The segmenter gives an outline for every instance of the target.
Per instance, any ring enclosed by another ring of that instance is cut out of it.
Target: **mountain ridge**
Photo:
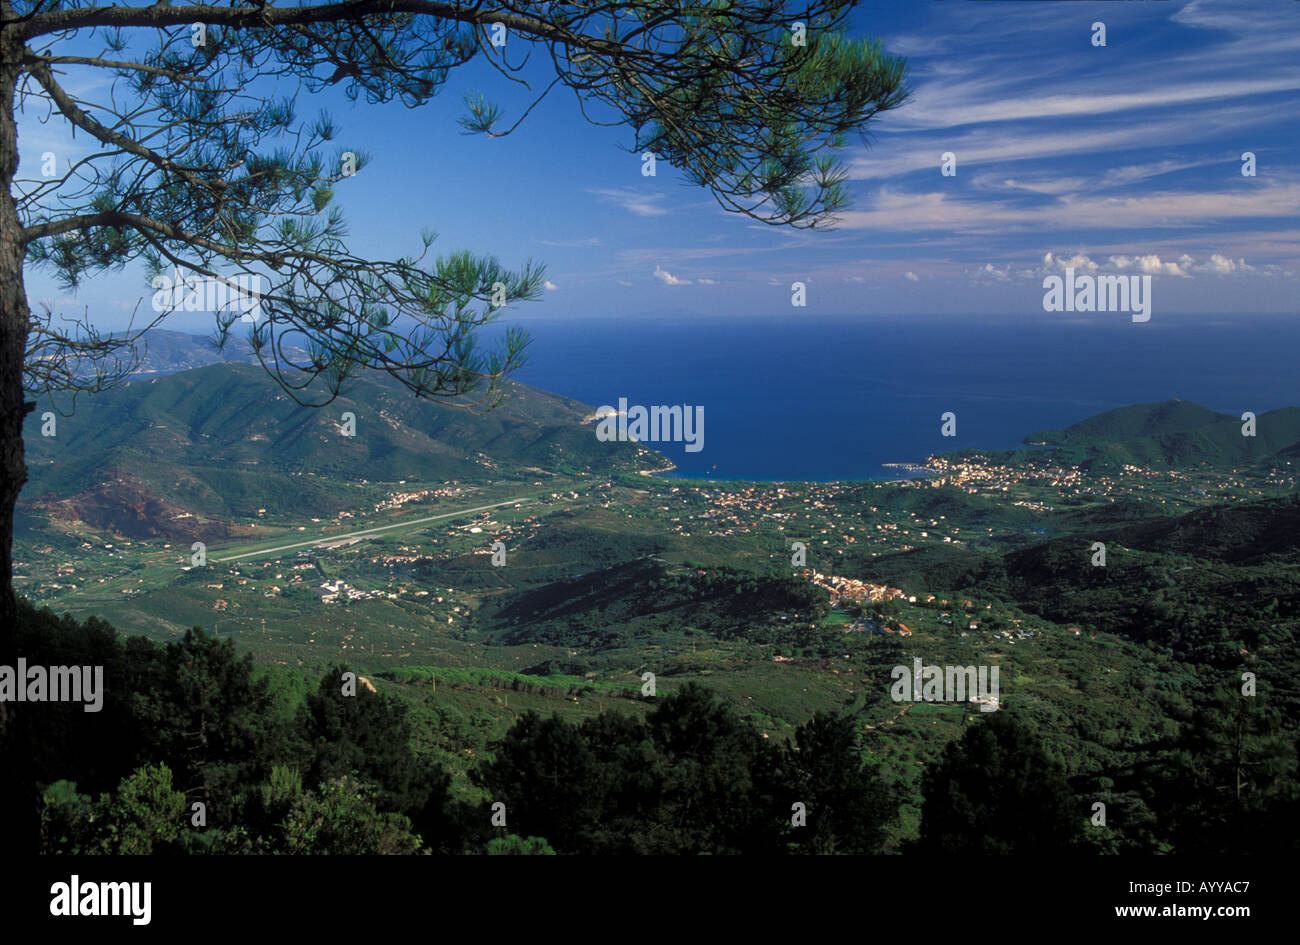
[[[29,475],[23,504],[48,509],[57,517],[112,529],[149,519],[146,506],[173,523],[186,514],[197,517],[212,538],[234,534],[232,523],[268,511],[275,516],[299,518],[335,514],[360,502],[356,486],[379,482],[432,484],[453,481],[535,477],[543,473],[582,474],[667,466],[663,458],[634,443],[600,442],[585,419],[593,409],[577,401],[510,381],[504,382],[506,401],[484,415],[416,398],[390,377],[356,378],[330,406],[299,407],[260,366],[223,362],[172,374],[133,377],[119,387],[77,401],[75,413],[58,419],[55,436],[44,437],[39,410],[28,417],[25,428]],[[194,529],[170,528],[157,533],[189,538]],[[127,530],[146,538],[150,528]]]

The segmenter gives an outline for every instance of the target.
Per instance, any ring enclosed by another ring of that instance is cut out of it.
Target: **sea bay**
[[[528,363],[513,376],[520,381],[600,406],[616,404],[621,396],[642,405],[703,405],[707,423],[702,450],[688,453],[682,443],[651,443],[678,465],[677,475],[729,479],[828,481],[906,476],[908,471],[883,464],[920,462],[933,453],[962,448],[1014,449],[1033,431],[1062,427],[1116,407],[1178,398],[1237,415],[1300,403],[1296,354],[1300,349],[1300,319],[1284,316],[1160,316],[1143,325],[1115,316],[1085,321],[1039,312],[1035,317],[960,319],[946,316],[885,318],[758,316],[747,318],[672,316],[625,319],[554,318],[518,320],[533,336]],[[957,436],[940,436],[941,414],[955,413]]]

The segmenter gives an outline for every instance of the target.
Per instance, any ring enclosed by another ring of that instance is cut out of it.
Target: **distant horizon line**
[[[1070,324],[1094,323],[1127,326],[1128,320],[1117,320],[1112,313],[1069,313],[1071,318],[1052,317],[1063,313],[1047,313],[1033,310],[965,313],[943,312],[910,313],[902,312],[851,313],[843,312],[812,312],[802,309],[792,313],[773,311],[738,313],[676,309],[659,312],[642,312],[620,315],[580,313],[530,313],[525,309],[529,321],[609,321],[633,319],[689,318],[698,320],[793,319],[801,321],[823,319],[945,319],[970,323],[970,319],[1032,319],[1041,323]],[[1282,311],[1238,311],[1231,312],[1182,311],[1165,313],[1163,324],[1168,325],[1172,318],[1282,317],[1287,316],[1300,319],[1300,312]],[[160,325],[142,332],[145,336],[157,332],[168,332],[203,337],[208,333],[203,330],[171,327]],[[504,309],[484,328],[504,325],[504,316],[512,313]],[[242,334],[232,331],[231,338],[244,338]],[[125,332],[126,328],[113,328],[113,334]],[[1155,327],[1158,321],[1154,319],[1148,325]]]

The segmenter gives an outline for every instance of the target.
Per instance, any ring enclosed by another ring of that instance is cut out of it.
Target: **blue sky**
[[[627,129],[588,125],[568,91],[554,90],[515,133],[500,139],[464,136],[457,124],[464,90],[482,89],[504,106],[509,124],[529,100],[480,62],[460,70],[435,102],[419,110],[349,103],[340,95],[302,96],[301,118],[326,108],[343,129],[337,141],[369,151],[373,162],[337,190],[351,225],[351,250],[372,258],[416,253],[424,226],[440,233],[435,249],[493,253],[512,266],[531,258],[546,262],[550,281],[544,300],[511,308],[518,321],[569,316],[652,318],[659,314],[836,316],[1015,315],[1060,319],[1069,315],[1043,312],[1043,278],[1071,264],[1078,272],[1151,274],[1154,319],[1205,313],[1297,313],[1300,284],[1300,6],[1292,0],[1249,2],[917,2],[859,8],[853,33],[880,37],[888,51],[908,56],[913,99],[874,121],[871,145],[849,151],[853,203],[833,232],[779,230],[727,212],[661,161],[655,178],[644,178]],[[42,273],[28,272],[28,297],[79,315],[84,305],[103,328],[119,327],[148,288],[142,270],[133,268],[85,283],[74,299]],[[19,124],[23,171],[34,174],[46,149],[72,158],[87,146],[27,114]],[[177,313],[166,327],[206,332],[211,316]],[[65,84],[94,98],[92,77],[70,70]],[[807,284],[807,308],[790,309],[791,282]],[[956,155],[957,176],[940,175],[940,155]],[[1243,177],[1241,154],[1256,154],[1257,176]],[[1091,43],[1097,20],[1106,24],[1106,47]]]

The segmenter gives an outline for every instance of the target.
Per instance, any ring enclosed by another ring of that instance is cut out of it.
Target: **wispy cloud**
[[[1055,120],[1155,108],[1164,110],[1181,105],[1199,105],[1227,99],[1255,98],[1264,94],[1300,90],[1300,76],[1189,83],[1180,85],[1160,84],[1145,90],[1104,93],[1011,96],[990,101],[986,98],[972,99],[969,94],[954,94],[950,87],[928,98],[907,114],[907,122],[914,128],[953,128],[966,125],[1048,118]]]
[[[593,194],[630,212],[642,216],[655,216],[667,214],[668,210],[659,203],[664,199],[663,193],[643,193],[631,190],[605,189],[588,189],[588,193]]]
[[[1247,128],[1289,120],[1294,114],[1294,103],[1283,102],[1201,110],[1193,114],[1151,118],[1138,122],[1088,129],[1086,135],[1076,128],[1036,128],[1015,134],[972,129],[956,135],[899,136],[887,150],[863,153],[849,161],[846,169],[851,180],[894,179],[906,174],[919,172],[939,177],[941,153],[951,150],[956,155],[959,180],[971,168],[987,165],[1019,163],[1103,153],[1125,153],[1142,148],[1165,148],[1180,144],[1196,144],[1203,148],[1205,140],[1226,134],[1241,135]],[[912,137],[923,137],[925,141],[911,141]]]
[[[1070,195],[1028,206],[1013,201],[956,196],[943,192],[914,193],[883,187],[875,195],[871,209],[843,212],[840,227],[848,229],[903,230],[927,229],[971,233],[989,233],[1014,228],[1060,227],[1155,230],[1185,226],[1214,226],[1228,220],[1294,219],[1300,202],[1300,182],[1280,182],[1228,189],[1172,191],[1125,197]]]

